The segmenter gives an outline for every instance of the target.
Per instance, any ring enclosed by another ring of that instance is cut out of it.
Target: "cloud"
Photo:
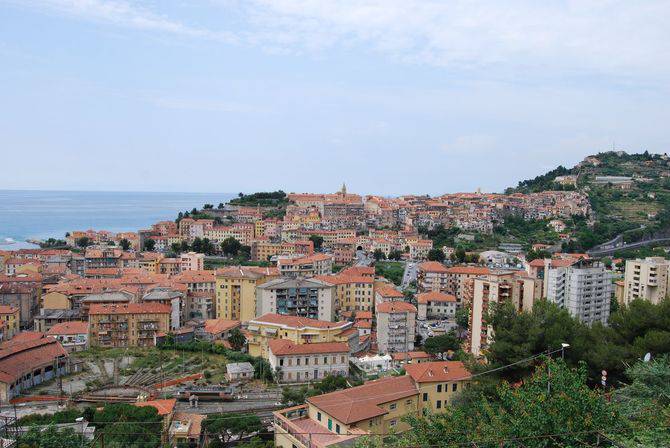
[[[128,1],[118,0],[25,0],[11,1],[10,3],[48,13],[55,13],[84,20],[146,31],[158,32],[194,38],[200,38],[228,43],[236,43],[238,39],[235,33],[214,31],[187,25],[178,21],[172,20]]]
[[[365,45],[403,61],[459,69],[480,69],[545,71],[558,69],[570,73],[605,74],[616,76],[663,74],[670,72],[670,29],[666,26],[670,16],[670,3],[664,1],[634,2],[614,0],[584,1],[529,1],[519,0],[511,2],[466,0],[255,0],[251,18],[259,31],[256,38],[273,41],[275,45],[306,50],[322,50],[337,46]]]

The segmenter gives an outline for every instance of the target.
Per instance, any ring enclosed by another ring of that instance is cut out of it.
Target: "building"
[[[398,352],[406,352],[413,351],[416,328],[416,319],[417,309],[412,304],[405,302],[384,302],[377,306],[376,310],[377,330],[377,340],[379,352],[384,354]]]
[[[486,348],[493,340],[493,331],[487,320],[488,312],[492,303],[511,303],[517,312],[530,311],[535,301],[542,297],[542,280],[525,276],[518,272],[510,271],[498,271],[467,280],[464,297],[465,304],[469,306],[470,328],[468,344],[471,352],[476,356],[480,355],[482,350]]]
[[[417,305],[417,317],[420,320],[435,319],[454,319],[457,307],[457,303],[456,296],[434,291],[429,292],[420,293],[416,295]]]
[[[234,266],[216,270],[216,318],[245,321],[251,320],[257,316],[256,303],[256,287],[280,276],[276,268],[266,268],[247,266]]]
[[[406,365],[411,364],[429,362],[431,361],[431,355],[423,351],[412,351],[410,352],[397,352],[392,354],[392,358],[393,364],[396,368],[401,368]]]
[[[204,435],[202,429],[202,423],[206,417],[206,415],[182,412],[175,412],[171,424],[169,432],[169,441],[170,446],[185,446],[199,448],[204,446]]]
[[[330,255],[317,253],[309,256],[287,257],[279,257],[277,261],[277,268],[282,276],[303,277],[311,277],[319,275],[326,275],[332,273],[334,258]]]
[[[148,347],[155,346],[157,333],[166,333],[170,331],[170,322],[171,306],[157,303],[129,303],[131,304],[109,305],[93,304],[89,311],[89,341],[91,346],[108,347]]]
[[[320,380],[329,375],[349,376],[349,358],[350,348],[346,342],[326,342],[303,344],[295,343],[286,339],[270,339],[269,344],[269,361],[279,383],[301,383]]]
[[[275,278],[256,287],[256,297],[257,301],[256,312],[260,315],[272,313],[304,317],[328,321],[333,321],[335,317],[336,289],[333,285],[317,279],[287,278]]]
[[[247,362],[241,362],[239,363],[230,363],[226,364],[226,378],[230,381],[243,381],[250,380],[254,378],[254,368],[251,363]]]
[[[586,260],[580,260],[569,266],[551,268],[546,272],[547,282],[547,291],[546,295],[548,300],[568,310],[572,316],[578,318],[582,323],[590,324],[597,322],[607,323],[610,312],[610,303],[613,293],[612,273],[599,263]]]
[[[180,254],[179,259],[180,272],[187,271],[204,271],[204,259],[205,257],[203,253],[190,252]]]
[[[441,263],[434,261],[427,261],[429,262],[419,263],[417,271],[417,285],[420,291],[424,292],[428,291],[447,292],[447,278],[448,268]]]
[[[336,275],[319,276],[315,278],[335,286],[336,300],[336,306],[341,313],[352,312],[371,312],[374,307],[374,276],[362,275],[357,271],[350,273],[344,271]]]
[[[0,305],[0,331],[2,331],[2,336],[1,340],[8,340],[10,339],[19,332],[19,327],[20,321],[19,310],[17,307],[6,305]]]
[[[70,321],[53,325],[47,332],[47,336],[51,336],[58,340],[61,344],[69,353],[86,350],[88,347],[88,336],[89,332],[88,327],[88,322],[80,321]]]
[[[230,336],[232,331],[240,328],[241,324],[239,321],[235,321],[222,319],[209,319],[204,322],[203,339],[209,341],[218,341],[227,340]]]
[[[321,342],[347,342],[351,339],[350,330],[352,326],[352,322],[332,322],[293,316],[268,313],[255,319],[250,320],[247,325],[246,332],[249,355],[269,358],[269,341],[276,338],[287,340],[295,344],[311,344]]]
[[[468,284],[468,280],[472,279],[476,277],[485,276],[491,274],[492,270],[486,267],[474,266],[455,266],[447,269],[446,280],[446,289],[442,291],[455,296],[459,305],[464,301],[464,297],[466,294],[466,288]]]
[[[434,413],[438,413],[450,404],[454,396],[468,385],[472,375],[465,367],[462,362],[456,361],[432,361],[434,362],[413,363],[405,366],[405,370],[408,376],[412,378],[418,389],[420,408]]]
[[[404,417],[422,415],[424,410],[436,413],[444,412],[453,399],[454,395],[466,387],[471,379],[471,375],[461,362],[442,361],[419,363],[406,366],[407,375],[394,377],[385,377],[381,379],[367,382],[363,385],[308,398],[307,404],[274,412],[274,422],[275,444],[276,448],[306,448],[336,446],[352,446],[357,438],[364,436],[385,436],[392,432],[400,433],[410,428]]]
[[[0,403],[7,404],[9,400],[26,390],[38,385],[55,377],[67,374],[69,369],[67,352],[57,340],[51,337],[42,337],[20,342],[9,342],[7,346],[0,350]]]
[[[624,305],[636,299],[648,301],[654,304],[658,304],[667,297],[670,266],[670,262],[662,257],[648,257],[644,259],[626,260],[625,270],[623,298]]]
[[[375,289],[375,307],[382,303],[396,301],[404,301],[405,298],[403,293],[390,284],[383,284]]]
[[[19,322],[20,328],[24,329],[31,328],[34,316],[39,313],[39,305],[41,297],[42,283],[42,277],[40,274],[28,273],[21,273],[11,276],[0,275],[0,304],[14,307],[19,309]]]

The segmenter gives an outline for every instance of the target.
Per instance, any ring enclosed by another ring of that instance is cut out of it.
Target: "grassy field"
[[[379,261],[375,263],[375,271],[376,275],[382,276],[391,281],[396,285],[400,285],[401,284],[404,272],[404,267],[403,263],[395,261]]]

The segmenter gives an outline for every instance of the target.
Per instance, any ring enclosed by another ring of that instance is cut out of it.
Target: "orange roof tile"
[[[435,261],[429,261],[427,262],[423,262],[418,265],[419,270],[424,272],[447,273],[447,268],[442,263]]]
[[[405,367],[405,371],[412,379],[418,383],[431,382],[439,382],[465,380],[470,378],[472,374],[467,370],[462,362],[458,361],[435,361],[408,365]]]
[[[240,321],[235,320],[217,319],[209,319],[205,321],[205,326],[204,328],[205,332],[212,334],[216,334],[224,332],[240,326],[241,325]]]
[[[80,321],[70,321],[58,323],[52,326],[47,333],[47,335],[63,335],[84,334],[88,333],[88,322]]]
[[[376,306],[376,313],[394,313],[403,312],[416,313],[417,311],[416,307],[410,303],[399,301],[394,302],[385,302],[380,304]]]
[[[141,402],[134,403],[134,406],[141,407],[153,407],[157,410],[159,415],[164,416],[169,414],[173,412],[176,404],[176,399],[160,399],[156,400]]]
[[[332,322],[296,316],[283,315],[272,313],[268,313],[249,321],[249,324],[255,323],[258,324],[273,324],[296,328],[303,328],[307,327],[318,328],[344,328],[350,326],[350,322],[343,321],[339,322]]]
[[[457,300],[455,296],[453,295],[442,293],[435,291],[428,292],[422,293],[416,295],[417,303],[424,304],[428,303],[429,301],[436,302],[456,302]]]
[[[275,356],[292,355],[324,354],[327,353],[349,353],[349,344],[342,342],[331,342],[300,344],[296,344],[288,340],[282,339],[271,339],[269,342],[270,349]]]

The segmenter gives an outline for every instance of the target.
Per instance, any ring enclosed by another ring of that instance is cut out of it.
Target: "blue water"
[[[173,220],[179,211],[190,210],[195,207],[200,209],[206,202],[216,205],[220,202],[226,202],[236,195],[225,193],[157,193],[135,192],[85,192],[63,191],[30,191],[0,190],[0,249],[15,249],[19,247],[18,243],[30,239],[63,238],[66,232],[74,230],[84,230],[135,231],[149,227],[152,223],[162,220]],[[14,239],[18,244],[3,244],[6,238]]]

